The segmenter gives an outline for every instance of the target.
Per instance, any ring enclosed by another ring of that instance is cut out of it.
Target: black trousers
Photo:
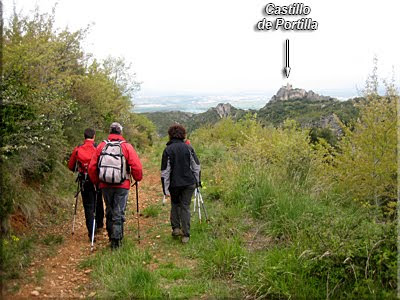
[[[170,218],[172,229],[179,228],[182,230],[184,236],[190,237],[190,208],[191,200],[193,193],[195,189],[195,185],[189,185],[191,186],[177,187],[170,187],[169,189],[171,197],[171,209]]]
[[[103,200],[102,195],[100,191],[96,192],[93,184],[88,179],[82,183],[81,188],[82,188],[81,192],[86,222],[86,226],[88,231],[88,236],[91,237],[93,228],[94,213],[95,209],[96,204],[96,228],[102,228],[104,225],[103,221],[104,217],[104,211]]]
[[[104,198],[106,205],[106,227],[108,234],[108,238],[116,240],[122,240],[123,236],[125,217],[125,211],[129,194],[129,190],[121,188],[103,188],[102,190]]]

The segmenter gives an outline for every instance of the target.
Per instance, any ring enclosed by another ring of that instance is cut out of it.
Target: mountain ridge
[[[158,134],[164,137],[167,133],[168,127],[174,123],[178,123],[184,125],[189,133],[205,125],[212,125],[224,118],[230,118],[236,121],[241,119],[248,114],[256,115],[258,120],[265,125],[279,126],[288,118],[296,120],[302,127],[324,129],[330,129],[335,136],[341,133],[339,120],[346,123],[352,120],[357,114],[357,109],[354,107],[352,98],[342,102],[335,98],[329,96],[319,95],[311,90],[307,91],[304,89],[294,88],[289,84],[281,87],[273,97],[260,109],[243,109],[237,108],[229,103],[220,103],[216,106],[210,108],[206,111],[202,113],[190,113],[178,111],[143,113],[156,125]]]

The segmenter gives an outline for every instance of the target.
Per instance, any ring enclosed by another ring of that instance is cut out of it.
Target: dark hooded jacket
[[[183,140],[177,139],[173,139],[168,142],[163,154],[161,165],[161,179],[164,195],[169,195],[169,187],[182,187],[196,184],[196,186],[200,186],[200,163],[192,146],[187,144]]]

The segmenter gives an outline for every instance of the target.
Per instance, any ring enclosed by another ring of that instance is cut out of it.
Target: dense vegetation
[[[357,115],[357,109],[354,104],[361,100],[358,98],[345,101],[341,101],[333,99],[325,100],[296,99],[284,101],[279,101],[268,103],[258,111],[258,117],[262,122],[272,124],[275,126],[280,126],[287,118],[295,120],[304,127],[320,127],[321,119],[335,113],[343,123],[349,123],[355,119]]]
[[[132,113],[132,95],[140,87],[129,67],[122,59],[109,58],[100,62],[82,50],[82,42],[88,29],[72,32],[67,29],[59,30],[54,27],[54,14],[40,14],[37,9],[31,16],[27,17],[15,14],[4,27],[3,70],[1,85],[1,120],[0,133],[2,137],[0,152],[2,168],[0,216],[2,224],[1,231],[4,235],[8,230],[8,220],[11,213],[20,214],[27,219],[37,212],[39,207],[44,205],[53,208],[61,205],[64,192],[69,190],[73,179],[65,167],[65,161],[74,146],[82,141],[84,128],[91,127],[97,131],[97,140],[106,137],[110,122],[117,121],[124,125],[124,136],[137,147],[148,147],[153,143],[154,126],[146,117]]]
[[[286,121],[280,129],[263,127],[254,120],[248,119],[235,123],[230,120],[223,120],[215,126],[197,130],[191,138],[206,168],[202,173],[208,175],[206,186],[208,197],[223,202],[224,207],[213,231],[215,238],[214,242],[202,244],[207,255],[203,260],[205,268],[213,278],[231,278],[247,287],[249,293],[255,297],[290,298],[372,298],[395,297],[397,264],[396,225],[397,189],[396,110],[396,103],[400,99],[389,86],[386,97],[379,97],[375,89],[367,89],[366,100],[359,103],[360,117],[350,128],[343,125],[344,135],[335,148],[322,139],[316,144],[310,142],[309,132],[293,121]]]

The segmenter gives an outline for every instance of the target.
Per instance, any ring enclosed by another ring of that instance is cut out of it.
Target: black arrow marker
[[[285,74],[288,79],[291,69],[289,65],[289,39],[286,39],[286,65],[284,69]]]

